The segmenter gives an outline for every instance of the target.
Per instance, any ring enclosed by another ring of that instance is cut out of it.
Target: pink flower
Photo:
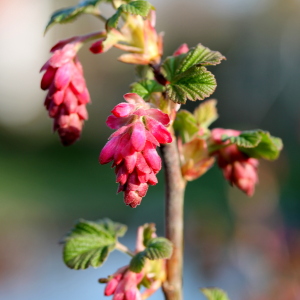
[[[112,300],[141,300],[141,294],[138,287],[139,283],[142,281],[144,274],[142,273],[135,273],[129,270],[128,267],[123,267],[116,272],[107,284],[104,292],[105,296],[114,295]]]
[[[170,121],[169,116],[158,109],[153,108],[135,93],[124,94],[124,98],[127,102],[118,104],[112,111],[112,115],[109,116],[106,122],[109,127],[118,130],[110,136],[109,140],[100,153],[99,161],[102,165],[112,161],[115,168],[116,180],[119,184],[118,192],[124,191],[124,203],[133,207],[139,205],[142,199],[146,194],[148,189],[148,185],[155,185],[157,181],[156,175],[161,168],[161,160],[156,151],[156,146],[173,141],[170,133],[166,128]]]
[[[54,119],[54,124],[53,129],[58,131],[62,144],[66,146],[75,142],[80,136],[82,129],[84,120],[88,120],[88,114],[86,108],[86,104],[90,102],[90,98],[83,75],[82,67],[76,55],[78,43],[74,42],[73,44],[71,39],[70,43],[60,42],[51,49],[52,56],[41,69],[41,71],[45,71],[41,81],[41,88],[48,91],[45,101],[45,105],[48,111],[50,117]]]
[[[258,160],[253,158],[249,158],[246,154],[240,151],[236,145],[229,145],[220,149],[215,153],[217,157],[217,161],[219,166],[223,171],[223,175],[231,184],[236,186],[244,192],[249,196],[253,195],[255,188],[255,184],[258,183],[257,166],[258,168]],[[217,128],[212,130],[212,139],[214,143],[218,144],[222,144],[226,145],[229,142],[222,142],[222,135],[233,136],[238,136],[241,132],[234,130],[228,130]]]

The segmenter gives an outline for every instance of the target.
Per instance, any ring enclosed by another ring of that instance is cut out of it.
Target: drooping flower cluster
[[[84,120],[88,120],[88,114],[86,108],[86,104],[90,102],[90,98],[83,75],[83,71],[82,66],[76,55],[77,51],[78,43],[74,42],[68,43],[60,42],[51,49],[52,56],[45,64],[40,71],[45,71],[41,81],[41,88],[48,91],[45,101],[45,105],[48,111],[50,117],[54,119],[53,130],[58,131],[62,144],[66,146],[74,143],[80,136],[82,129]]]
[[[119,30],[113,28],[109,30],[106,37],[99,40],[92,45],[90,49],[95,54],[104,52],[108,50],[113,46],[130,53],[123,54],[117,59],[125,63],[148,65],[149,64],[159,64],[163,51],[163,41],[162,34],[158,34],[155,28],[155,24],[156,20],[155,11],[151,10],[147,18],[137,15],[130,15],[126,16],[126,20],[124,26]]]
[[[222,135],[233,136],[238,136],[240,133],[240,131],[232,130],[227,130],[220,128],[216,128],[211,131],[212,141],[216,144],[221,144],[225,145],[215,153],[219,167],[223,170],[223,175],[231,184],[236,186],[243,191],[249,196],[253,195],[255,189],[255,185],[258,181],[257,168],[259,163],[257,159],[251,158],[244,153],[240,151],[236,145],[232,145],[224,146],[230,141],[222,142]]]
[[[119,269],[112,277],[108,282],[105,288],[104,292],[105,296],[109,296],[114,295],[113,300],[140,300],[142,299],[140,291],[138,288],[139,283],[141,282],[144,276],[143,272],[139,273],[135,273],[129,270],[128,266]]]
[[[156,146],[166,143],[172,142],[172,136],[166,128],[170,121],[169,116],[158,109],[153,108],[135,93],[124,94],[124,98],[127,102],[118,104],[112,111],[112,115],[108,117],[106,124],[113,129],[117,129],[117,131],[111,135],[108,142],[102,150],[100,154],[99,160],[102,165],[112,161],[115,168],[116,180],[119,184],[118,192],[124,191],[124,203],[133,207],[139,205],[142,199],[146,194],[149,185],[153,185],[157,184],[157,180],[156,175],[161,168],[161,160],[156,150]]]

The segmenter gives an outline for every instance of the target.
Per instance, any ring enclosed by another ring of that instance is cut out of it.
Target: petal
[[[141,172],[145,174],[148,174],[152,172],[151,168],[148,165],[143,155],[140,152],[138,153],[137,154],[136,169]]]
[[[150,131],[146,130],[146,140],[150,142],[152,144],[156,146],[159,146],[160,145],[158,141],[156,139],[152,134]]]
[[[76,95],[78,100],[80,104],[86,104],[90,102],[90,97],[88,89],[85,87],[82,93]]]
[[[115,137],[106,143],[100,154],[99,159],[100,164],[104,164],[108,163],[113,160],[114,154],[115,154],[115,150],[118,145],[120,137]]]
[[[52,56],[49,60],[49,63],[52,67],[57,68],[58,68],[67,63],[71,61],[75,58],[76,54],[75,44],[67,44],[63,49],[54,51],[53,55]]]
[[[145,118],[146,124],[147,129],[152,133],[159,143],[163,144],[172,142],[172,137],[169,131],[160,123],[154,119],[150,117],[146,117],[148,118]]]
[[[78,106],[77,107],[76,112],[80,118],[80,119],[87,120],[88,118],[88,113],[85,105],[80,105]]]
[[[131,142],[136,151],[142,151],[145,145],[146,140],[146,136],[144,124],[142,122],[138,121],[134,123],[132,127]]]
[[[135,105],[134,104],[126,103],[121,103],[114,107],[114,108],[111,112],[117,117],[128,117],[134,111],[135,107]]]
[[[114,137],[118,136],[122,134],[130,128],[129,124],[128,126],[123,126],[116,131],[112,134],[110,136],[108,139],[110,139]]]
[[[52,96],[53,102],[57,105],[63,104],[62,103],[64,99],[65,94],[65,90],[59,90],[55,92]]]
[[[41,82],[41,89],[43,90],[47,90],[50,86],[55,76],[56,72],[57,69],[50,66],[49,66],[43,76]]]
[[[105,288],[104,293],[105,296],[109,296],[113,294],[114,293],[119,282],[119,281],[114,278],[110,280],[107,284]]]
[[[72,77],[73,71],[74,66],[73,63],[69,63],[65,64],[59,68],[58,68],[54,78],[54,84],[57,89],[61,90],[66,88],[69,84]]]
[[[126,156],[124,160],[125,160],[125,166],[127,170],[128,173],[132,173],[135,167],[137,160],[137,152],[135,152],[131,155]]]
[[[107,118],[106,122],[107,126],[111,128],[112,129],[118,129],[123,126],[129,123],[131,123],[130,122],[132,118],[131,116],[126,118],[119,118],[113,115],[111,115]]]
[[[80,94],[85,90],[86,86],[85,80],[81,73],[75,65],[76,64],[74,64],[72,76],[71,82],[72,86],[74,89],[76,94]]]
[[[173,56],[177,56],[188,52],[189,50],[189,48],[187,44],[185,43],[180,46],[179,47],[173,54]]]
[[[146,112],[148,116],[152,117],[154,119],[162,124],[166,126],[169,125],[170,121],[168,114],[162,112],[161,110],[157,109],[148,109]]]
[[[123,97],[128,103],[135,104],[146,104],[146,103],[138,94],[134,93],[128,93],[123,96]]]
[[[67,113],[72,114],[70,113],[75,113],[77,109],[78,103],[77,98],[74,94],[70,88],[68,88],[67,90],[66,88],[64,100],[63,102],[66,109]]]
[[[151,185],[156,185],[158,182],[158,180],[154,173],[152,172],[153,173],[149,174],[147,183]]]
[[[127,183],[128,173],[124,165],[125,164],[122,164],[116,167],[116,182],[122,184],[120,185],[125,185],[126,181]]]
[[[161,168],[161,159],[157,152],[155,148],[151,143],[147,142],[145,147],[142,153],[148,165],[152,168],[154,172],[158,172]]]
[[[125,146],[129,143],[130,143],[130,134],[128,133],[126,133],[121,136],[120,135],[120,140],[118,145],[115,149],[114,160],[114,164],[118,165],[122,161],[124,157],[122,153],[123,150]]]

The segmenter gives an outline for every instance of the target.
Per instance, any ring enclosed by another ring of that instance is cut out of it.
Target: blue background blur
[[[201,299],[198,289],[205,286],[217,286],[227,290],[232,300],[299,300],[300,290],[300,172],[299,153],[300,133],[299,108],[300,83],[300,0],[173,0],[166,1],[152,0],[157,9],[157,30],[165,32],[165,54],[171,54],[183,41],[194,47],[199,42],[214,50],[218,50],[227,57],[227,61],[212,69],[218,81],[218,87],[213,97],[217,99],[220,118],[213,126],[238,129],[262,128],[283,139],[285,147],[280,159],[274,163],[262,162],[259,170],[260,182],[254,197],[248,199],[239,191],[231,188],[223,179],[220,170],[214,167],[203,177],[189,184],[186,193],[185,216],[185,291],[186,299]],[[115,173],[107,166],[99,166],[97,158],[110,132],[105,125],[105,120],[113,106],[122,100],[122,95],[128,91],[128,85],[134,81],[133,67],[115,61],[121,51],[114,49],[103,55],[92,55],[86,47],[79,53],[93,102],[88,108],[90,117],[84,128],[81,140],[71,147],[62,148],[56,134],[51,134],[52,123],[43,107],[45,93],[39,90],[40,77],[39,69],[49,57],[49,49],[57,40],[102,29],[103,25],[91,16],[82,16],[76,23],[53,27],[43,39],[43,30],[51,13],[61,7],[74,5],[76,1],[12,0],[0,2],[0,177],[0,300],[104,299],[102,286],[97,283],[97,279],[111,274],[119,267],[128,263],[126,255],[114,253],[102,269],[79,271],[70,270],[62,264],[59,240],[78,218],[95,219],[106,217],[129,225],[128,236],[122,240],[133,248],[136,227],[146,222],[157,222],[158,234],[163,234],[163,173],[159,174],[160,184],[150,188],[140,207],[131,210],[122,203],[122,195],[116,195]],[[152,299],[164,299],[159,291]],[[198,103],[190,103],[186,108],[193,109]],[[108,17],[111,9],[103,9]]]

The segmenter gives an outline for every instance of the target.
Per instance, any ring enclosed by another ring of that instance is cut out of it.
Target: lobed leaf
[[[143,238],[143,242],[144,246],[147,246],[148,243],[152,238],[156,231],[156,228],[154,223],[148,223],[150,224],[146,224],[144,225]]]
[[[224,141],[228,140],[232,143],[236,144],[238,147],[247,148],[251,148],[255,147],[259,144],[261,140],[261,136],[259,132],[255,131],[244,131],[246,132],[242,132],[239,136],[229,137],[225,137]]]
[[[120,237],[124,235],[127,229],[125,225],[113,222],[108,219],[104,219],[97,222],[92,222],[84,220],[79,220],[75,226],[67,235],[64,239],[63,260],[67,266],[73,269],[85,269],[91,266],[95,268],[101,266],[106,259],[108,255],[115,247],[117,241],[117,237]]]
[[[132,84],[131,88],[131,92],[134,93],[136,93],[142,97],[143,99],[148,100],[150,99],[152,93],[158,92],[162,92],[164,91],[164,87],[155,80],[141,80],[143,81],[137,82]]]
[[[154,238],[150,240],[149,241],[145,250],[144,249],[145,255],[146,257],[151,260],[162,259],[167,259],[171,257],[173,249],[172,243],[167,239],[162,237],[158,237],[160,238]]]
[[[176,69],[176,74],[179,74],[187,70],[193,66],[196,65],[208,66],[209,65],[216,65],[220,63],[224,59],[226,59],[221,53],[217,51],[213,51],[208,48],[203,46],[202,44],[198,44],[195,48],[190,49],[189,51],[181,62],[180,66]]]
[[[186,99],[193,101],[202,100],[211,95],[214,91],[216,87],[216,81],[214,75],[210,72],[204,67],[198,66],[194,66],[186,71],[174,77],[169,84],[166,85],[166,91],[169,98],[174,102],[182,104],[186,103]]]
[[[140,252],[137,254],[132,258],[129,266],[130,270],[136,273],[140,273],[144,267],[145,265],[146,259],[145,254],[144,252]]]
[[[66,8],[61,9],[56,11],[52,14],[48,23],[45,29],[45,33],[47,32],[49,28],[55,24],[61,24],[68,23],[74,20],[79,16],[84,13],[91,13],[95,11],[96,7],[102,0],[85,0],[74,6]]]
[[[227,295],[223,290],[216,288],[205,288],[201,289],[201,290],[204,295],[205,295],[208,300],[229,300],[228,296]]]
[[[217,100],[213,99],[209,99],[211,100],[206,101],[198,106],[194,111],[194,115],[198,125],[201,127],[208,128],[218,117],[217,108],[216,110]]]

